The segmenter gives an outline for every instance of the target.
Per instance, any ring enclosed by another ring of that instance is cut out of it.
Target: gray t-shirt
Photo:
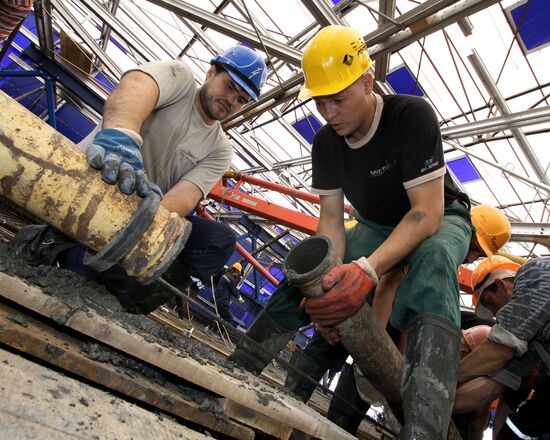
[[[209,126],[203,121],[194,104],[195,96],[198,91],[191,69],[179,60],[170,60],[145,64],[129,71],[139,70],[151,76],[159,86],[160,92],[158,101],[152,114],[145,120],[140,133],[144,141],[141,149],[146,174],[166,193],[181,180],[187,180],[195,184],[205,196],[230,166],[232,158],[232,145],[218,122]],[[99,125],[80,145],[86,145],[91,141],[100,127]]]

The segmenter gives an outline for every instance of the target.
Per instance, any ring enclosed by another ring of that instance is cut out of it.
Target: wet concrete
[[[210,364],[223,369],[225,374],[244,382],[257,389],[263,388],[262,400],[268,401],[275,398],[266,382],[245,372],[224,356],[216,352],[206,345],[190,338],[184,337],[144,316],[131,314],[124,312],[117,299],[98,283],[67,270],[45,265],[30,266],[25,258],[16,254],[12,244],[0,243],[0,272],[22,278],[29,284],[38,286],[45,294],[57,297],[73,310],[92,310],[119,323],[130,332],[138,333],[148,341],[169,348],[176,348],[182,357],[190,357],[204,365]],[[90,358],[128,367],[162,384],[166,379],[160,372],[115,352],[106,352],[104,347],[94,344],[84,348]],[[194,394],[195,390],[186,387],[184,394],[194,400],[210,412],[218,413],[217,403],[206,397],[209,394]],[[62,316],[53,318],[59,324],[63,324],[67,317]]]
[[[0,272],[23,278],[29,284],[38,286],[45,294],[57,297],[72,309],[85,311],[94,310],[99,314],[110,318],[118,322],[129,331],[138,333],[144,337],[148,342],[157,343],[164,346],[181,350],[181,356],[189,356],[204,364],[215,364],[227,368],[233,368],[234,364],[222,355],[213,351],[209,347],[189,338],[184,338],[166,327],[156,323],[144,316],[131,314],[124,312],[117,299],[107,291],[105,287],[96,282],[85,278],[70,271],[45,265],[35,266],[28,265],[25,259],[15,254],[14,249],[10,244],[0,243]],[[53,317],[59,324],[63,324],[67,317]]]

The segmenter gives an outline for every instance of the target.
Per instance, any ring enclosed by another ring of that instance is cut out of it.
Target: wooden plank
[[[318,414],[306,405],[290,397],[243,371],[226,371],[221,366],[202,363],[192,358],[189,354],[148,341],[141,335],[135,332],[131,333],[119,324],[102,316],[90,309],[85,312],[80,310],[72,310],[56,298],[46,296],[38,288],[28,285],[21,279],[0,273],[0,295],[44,316],[51,317],[53,313],[65,312],[58,322],[86,335],[189,381],[220,395],[231,399],[245,406],[316,437],[320,438],[345,439],[356,438]]]
[[[146,316],[158,323],[164,325],[180,335],[193,327],[187,322],[175,317],[176,316],[158,309]],[[197,327],[190,337],[206,345],[207,345],[215,351],[225,356],[229,356],[233,351],[220,341],[209,335],[204,333]],[[279,389],[283,388],[286,376],[286,372],[278,366],[273,366],[271,361],[262,372],[261,377],[266,380],[274,386]],[[212,322],[211,326],[213,329],[216,324]]]
[[[211,438],[178,423],[167,416],[161,416],[113,395],[34,363],[12,353],[0,349],[0,391],[5,398],[0,399],[0,438],[14,440],[34,438],[38,439],[93,438],[105,440],[128,439],[174,439],[181,438],[197,440],[206,440]]]
[[[235,438],[250,440],[256,435],[253,430],[232,421],[225,421],[199,408],[199,404],[191,400],[185,399],[174,384],[162,386],[128,368],[113,365],[107,362],[101,362],[90,359],[86,353],[80,349],[82,344],[77,340],[0,303],[0,342],[36,357],[99,384],[156,407],[172,414]],[[213,403],[217,401],[215,397],[211,397]]]
[[[292,427],[283,425],[278,421],[266,416],[228,399],[220,399],[220,403],[225,413],[235,420],[259,430],[281,440],[288,440],[292,432]]]

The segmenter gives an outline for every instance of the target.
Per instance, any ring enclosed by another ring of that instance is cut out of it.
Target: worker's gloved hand
[[[119,128],[107,128],[99,131],[86,151],[88,163],[94,168],[102,171],[102,178],[106,183],[113,184],[118,182],[119,190],[125,194],[130,194],[135,191],[140,197],[147,197],[152,190],[162,198],[162,192],[156,184],[150,181],[144,171],[142,156],[140,150],[143,141],[139,135],[131,130]]]
[[[239,296],[238,299],[239,303],[244,303],[244,300],[242,296]]]
[[[317,327],[317,330],[322,337],[326,340],[329,345],[335,345],[339,343],[340,341],[339,335],[336,329],[335,329],[331,327]]]
[[[322,284],[322,289],[327,292],[322,296],[314,298],[306,298],[303,302],[303,306],[313,322],[318,324],[322,327],[336,325],[346,320],[358,311],[362,306],[368,293],[371,291],[376,284],[376,276],[373,272],[374,281],[356,262],[335,267],[327,274],[323,277]]]

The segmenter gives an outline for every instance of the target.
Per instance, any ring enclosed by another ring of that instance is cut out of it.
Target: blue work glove
[[[156,184],[150,181],[144,171],[142,156],[140,150],[142,142],[141,137],[136,133],[128,129],[109,128],[100,130],[86,150],[87,159],[90,166],[101,171],[103,180],[111,185],[118,182],[119,190],[125,194],[130,194],[135,190],[140,197],[147,197],[152,190],[162,198],[162,192]]]

